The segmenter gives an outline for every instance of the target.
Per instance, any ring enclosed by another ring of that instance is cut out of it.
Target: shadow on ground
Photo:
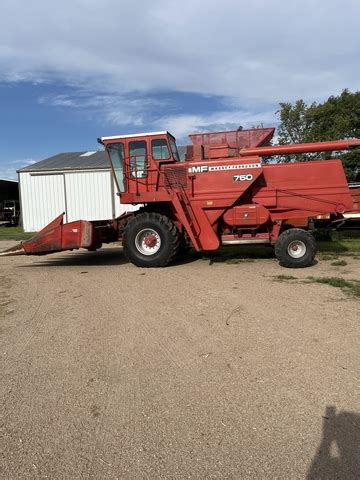
[[[114,265],[118,266],[129,263],[124,254],[121,246],[116,248],[105,248],[94,252],[82,251],[77,251],[64,255],[60,253],[53,255],[49,254],[43,256],[31,257],[35,260],[30,264],[18,265],[17,268],[57,267],[82,266],[82,267],[93,266],[106,266]],[[202,256],[194,252],[194,254],[185,254],[177,258],[175,262],[172,263],[166,268],[170,268],[175,266],[195,262]]]
[[[222,247],[218,250],[213,252],[204,252],[201,254],[194,252],[193,255],[196,255],[203,260],[209,261],[210,265],[216,263],[226,263],[233,264],[251,262],[255,261],[257,259],[274,259],[275,257],[273,248],[268,246],[264,246],[243,246],[231,247],[233,246]]]
[[[30,264],[18,265],[18,268],[52,267],[86,266],[122,265],[128,263],[128,261],[125,257],[121,248],[108,248],[93,252],[86,252],[80,251],[64,255],[60,254],[56,254],[56,256],[49,255],[36,257],[33,257],[34,262]]]
[[[348,480],[360,478],[360,416],[354,413],[343,411],[336,413],[336,409],[332,406],[328,406],[323,417],[323,428],[322,439],[317,452],[313,460],[306,478],[309,480],[347,479]]]

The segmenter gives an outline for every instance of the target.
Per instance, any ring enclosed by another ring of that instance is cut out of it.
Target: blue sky
[[[359,89],[360,67],[360,35],[358,25],[360,6],[358,0],[291,0],[254,0],[250,3],[237,0],[185,0],[129,1],[107,0],[64,0],[58,4],[44,0],[2,0],[2,14],[0,20],[0,177],[14,178],[18,168],[63,151],[91,150],[99,148],[95,138],[102,135],[169,129],[183,144],[190,132],[227,129],[257,125],[274,126],[277,121],[276,112],[279,102],[304,98],[306,102],[320,101],[347,88],[354,91]]]

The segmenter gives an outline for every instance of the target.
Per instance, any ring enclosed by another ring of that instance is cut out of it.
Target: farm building
[[[61,213],[65,211],[65,223],[80,219],[87,220],[106,220],[115,218],[127,211],[131,211],[137,208],[130,205],[121,205],[116,193],[116,189],[107,157],[104,151],[97,151],[93,152],[82,152],[62,153],[18,170],[19,180],[22,221],[23,229],[28,232],[40,230]]]
[[[11,200],[18,201],[19,197],[18,182],[17,180],[3,179],[0,178],[0,208],[2,204],[2,203],[7,200]]]
[[[3,179],[0,178],[0,223],[6,222],[7,223],[17,224],[19,217],[19,193],[18,182],[17,180]]]

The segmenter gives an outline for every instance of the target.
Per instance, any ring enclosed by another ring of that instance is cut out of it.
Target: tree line
[[[280,123],[278,129],[278,144],[301,143],[336,140],[341,139],[360,138],[360,91],[354,92],[344,89],[340,95],[330,97],[322,103],[313,103],[308,105],[301,99],[293,103],[280,103],[280,108],[278,112]],[[281,156],[278,160],[283,162],[300,161],[306,161],[327,158],[338,158],[342,160],[348,181],[352,183],[360,183],[360,148],[345,152],[331,152]]]

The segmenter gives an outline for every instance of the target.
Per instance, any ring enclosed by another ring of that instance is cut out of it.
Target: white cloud
[[[189,131],[207,130],[250,126],[262,123],[272,125],[276,124],[275,112],[277,103],[303,98],[308,102],[325,99],[330,95],[339,93],[343,88],[358,89],[360,73],[360,31],[358,27],[360,4],[357,0],[329,0],[325,2],[310,0],[253,0],[247,3],[234,0],[185,0],[167,0],[127,2],[115,0],[64,0],[55,4],[46,0],[27,2],[20,0],[3,0],[0,21],[0,81],[15,82],[31,81],[36,83],[59,82],[70,87],[71,94],[43,95],[38,101],[54,107],[74,109],[108,125],[137,128],[147,125],[169,129],[182,139]],[[166,113],[166,99],[159,101],[157,92],[182,92],[223,97],[223,104],[213,114],[193,114],[178,104],[176,109],[170,102]]]
[[[40,104],[53,106],[54,107],[71,108],[80,111],[93,117],[97,117],[100,122],[116,126],[124,125],[141,126],[148,122],[154,122],[154,112],[161,107],[163,108],[171,104],[171,100],[154,98],[136,93],[131,95],[105,94],[101,95],[82,90],[76,90],[71,94],[50,94],[42,95],[38,100]]]
[[[114,0],[64,0],[56,5],[46,0],[27,2],[20,0],[3,0],[0,24],[0,68],[3,78],[14,81],[60,79],[68,83],[100,91],[123,93],[165,89],[237,97],[246,102],[275,102],[302,97],[309,99],[323,98],[346,87],[358,89],[360,47],[358,23],[360,5],[357,0],[329,0],[325,2],[309,0],[294,0],[288,3],[282,0],[242,2],[233,0],[190,0],[168,0],[125,2]]]
[[[166,128],[176,136],[179,141],[185,141],[189,133],[194,133],[204,131],[217,131],[236,129],[240,126],[247,128],[256,127],[262,124],[265,126],[274,125],[274,112],[272,111],[257,113],[250,111],[237,111],[222,111],[213,113],[208,115],[172,115],[159,118],[153,123],[160,128]]]
[[[35,163],[40,160],[36,160],[28,158],[26,159],[14,160],[0,163],[0,178],[7,179],[17,179],[17,170],[20,170],[19,169]]]
[[[117,127],[129,126],[140,129],[145,125],[152,125],[154,130],[168,130],[176,136],[179,141],[185,142],[188,134],[196,131],[235,129],[240,126],[248,128],[262,124],[267,126],[276,124],[275,107],[258,112],[252,109],[246,110],[242,109],[233,98],[222,102],[224,107],[209,114],[196,114],[180,113],[171,99],[140,95],[138,93],[131,95],[93,95],[82,91],[78,91],[70,95],[59,94],[52,95],[48,94],[40,97],[39,102],[50,106],[74,109],[93,117],[97,117],[100,122]]]

